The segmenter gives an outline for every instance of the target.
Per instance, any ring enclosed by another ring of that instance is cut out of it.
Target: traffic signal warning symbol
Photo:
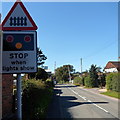
[[[34,40],[33,42],[34,38],[34,35],[32,34],[3,34],[3,51],[33,51],[34,49]]]

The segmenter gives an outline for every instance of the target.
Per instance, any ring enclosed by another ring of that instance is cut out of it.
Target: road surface
[[[47,118],[72,118],[70,119],[79,118],[104,118],[118,119],[118,99],[110,97],[93,92],[89,91],[89,89],[83,89],[79,87],[77,87],[73,85],[56,85],[54,89],[54,96],[52,101],[49,107],[48,113],[47,114]]]

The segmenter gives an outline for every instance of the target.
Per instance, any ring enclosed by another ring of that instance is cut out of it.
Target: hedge
[[[49,82],[47,81],[46,83],[40,80],[30,79],[28,80],[23,80],[23,92],[22,99],[23,107],[22,107],[24,115],[23,113],[23,120],[34,120],[32,119],[38,120],[45,117],[47,109],[51,99],[53,91],[52,84],[51,86],[52,82],[50,85],[50,80]]]
[[[86,78],[85,76],[85,86],[89,88],[93,88],[94,86],[93,82],[94,82],[90,77],[90,76],[89,74]]]
[[[76,85],[81,85],[79,86],[83,85],[83,79],[80,77],[78,76],[74,78],[73,83]]]
[[[120,83],[119,79],[120,77],[120,73],[109,73],[106,77],[106,86],[107,90],[116,91],[116,92],[120,92]]]

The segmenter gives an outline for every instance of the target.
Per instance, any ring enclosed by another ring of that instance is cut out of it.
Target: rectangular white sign
[[[27,73],[36,72],[37,70],[37,55],[36,51],[37,47],[36,43],[37,43],[36,35],[36,31],[27,32],[19,31],[15,32],[9,31],[4,31],[3,34],[3,53],[2,57],[3,61],[2,66],[2,73]]]

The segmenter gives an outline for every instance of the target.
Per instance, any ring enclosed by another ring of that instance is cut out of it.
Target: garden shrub
[[[85,76],[85,86],[90,88],[94,87],[93,81],[90,77],[89,74],[86,78]]]
[[[41,80],[29,79],[31,80],[23,80],[23,93],[22,98],[23,108],[22,106],[23,110],[23,120],[34,120],[32,119],[39,120],[40,118],[44,118],[45,116],[48,105],[51,99],[52,93],[53,92],[52,85],[50,87],[50,83],[48,84],[44,82]]]
[[[83,85],[83,82],[81,77],[77,76],[78,77],[75,77],[73,81],[75,82],[72,82],[76,85]]]
[[[106,84],[107,90],[110,90],[118,92],[120,91],[120,83],[119,79],[120,73],[119,74],[117,73],[109,73],[106,78]]]
[[[107,90],[112,90],[112,80],[114,73],[111,73],[107,75],[106,78],[106,84]]]

